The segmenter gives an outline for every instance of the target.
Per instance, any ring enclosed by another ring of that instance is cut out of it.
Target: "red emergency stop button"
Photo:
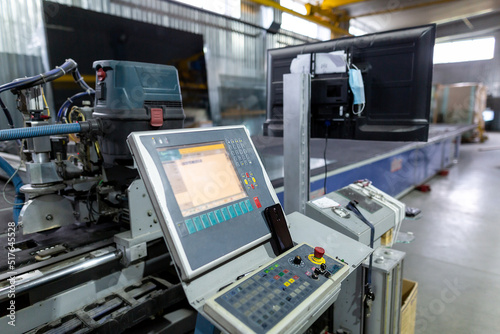
[[[104,68],[99,68],[97,71],[97,76],[98,80],[102,82],[106,77],[106,72],[102,69]]]
[[[325,250],[321,247],[315,247],[314,252],[314,257],[317,259],[321,259],[325,253]]]

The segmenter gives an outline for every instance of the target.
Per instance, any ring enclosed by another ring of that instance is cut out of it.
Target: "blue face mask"
[[[363,80],[362,75],[360,70],[356,69],[350,69],[349,72],[349,84],[354,97],[354,104],[364,104],[365,102],[365,97]]]

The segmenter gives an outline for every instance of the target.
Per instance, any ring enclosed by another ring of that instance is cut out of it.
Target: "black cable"
[[[77,68],[77,63],[71,59],[67,59],[62,65],[55,68],[47,72],[34,76],[26,78],[20,78],[6,84],[0,85],[0,93],[10,90],[16,95],[16,91],[52,81],[64,75],[73,71]],[[0,105],[12,129],[14,125],[10,112],[1,99],[0,100]]]
[[[353,212],[357,217],[369,227],[371,231],[370,236],[370,246],[373,250],[375,229],[373,224],[370,223],[359,210],[356,205],[358,201],[352,200],[346,205],[346,208]],[[369,300],[373,301],[375,299],[375,295],[372,289],[371,282],[372,284],[372,273],[373,253],[371,253],[369,259],[369,267],[367,273],[367,282],[365,286],[365,297],[367,298],[366,303]]]
[[[9,124],[11,128],[14,128],[14,125],[12,117],[8,109],[1,99],[0,97],[0,106],[3,110]]]
[[[77,67],[72,73],[73,78],[78,85],[90,95],[95,93],[95,90],[90,87],[84,80],[79,71]]]
[[[62,65],[55,68],[47,72],[34,76],[26,78],[20,79],[15,80],[10,83],[0,86],[0,92],[8,90],[19,90],[31,87],[49,82],[61,77],[66,74],[71,72],[77,68],[77,63],[71,59],[67,59]]]
[[[370,246],[373,250],[375,229],[373,224],[369,222],[359,210],[356,205],[356,201],[350,201],[346,206],[346,208],[353,212],[359,219],[369,227],[371,231],[370,236]],[[367,277],[368,284],[371,284],[372,261],[373,254],[373,252],[370,256],[369,264],[368,279]]]

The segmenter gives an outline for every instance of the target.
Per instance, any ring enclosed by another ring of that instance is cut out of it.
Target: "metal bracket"
[[[305,213],[305,204],[309,200],[310,186],[310,165],[309,152],[310,124],[309,126],[310,116],[311,74],[297,73],[295,74],[285,74],[283,78],[283,96],[284,108],[283,112],[284,134],[284,166],[286,166],[284,173],[284,209],[287,214],[297,211],[301,213]]]
[[[147,255],[147,242],[153,240],[164,237],[150,199],[146,191],[143,181],[139,179],[132,182],[127,191],[129,204],[130,224],[130,230],[115,235],[114,239],[119,249],[123,251],[124,256],[122,262],[126,265]]]

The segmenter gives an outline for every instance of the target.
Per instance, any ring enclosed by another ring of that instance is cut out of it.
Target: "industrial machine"
[[[95,90],[85,83],[72,59],[46,73],[0,85],[0,92],[10,91],[16,95],[18,109],[24,116],[23,126],[15,128],[10,112],[0,98],[0,104],[12,129],[0,130],[0,141],[12,140],[20,147],[20,161],[16,169],[0,157],[0,167],[15,186],[14,214],[1,233],[0,264],[0,325],[3,333],[92,332],[119,332],[150,328],[158,332],[185,332],[193,329],[194,318],[204,319],[224,332],[284,333],[305,331],[325,314],[334,316],[324,328],[352,333],[397,333],[399,324],[398,314],[404,253],[382,248],[370,255],[390,229],[395,236],[404,214],[404,205],[363,181],[303,205],[308,217],[284,206],[291,213],[285,217],[270,181],[246,129],[242,126],[183,130],[184,115],[176,69],[169,66],[107,60],[93,62],[96,75]],[[434,25],[353,40],[347,39],[310,48],[294,65],[300,76],[297,95],[301,102],[287,105],[310,106],[312,136],[405,140],[426,140],[430,73]],[[392,41],[403,60],[414,57],[416,61],[382,74],[399,82],[398,91],[407,92],[407,100],[414,101],[415,108],[397,117],[377,109],[377,98],[395,102],[391,111],[402,110],[400,100],[392,100],[377,78],[381,74],[376,55],[393,56]],[[84,91],[69,98],[56,113],[49,113],[43,85],[69,72]],[[268,95],[273,99],[265,129],[270,135],[280,135],[283,112],[279,95],[281,80],[270,82]],[[274,63],[288,67],[302,47],[271,52],[269,68],[275,72]],[[309,136],[309,125],[298,129],[297,140]],[[309,181],[299,177],[300,191],[308,194]],[[371,87],[363,98],[362,82]],[[397,129],[385,121],[396,118]],[[305,120],[310,114],[300,113]]]
[[[46,73],[26,78],[21,78],[0,86],[0,92],[9,90],[17,95],[18,109],[24,117],[23,127],[15,128],[10,112],[0,99],[0,104],[12,129],[0,130],[0,140],[16,141],[21,151],[19,166],[13,169],[3,157],[0,161],[9,183],[13,180],[16,193],[12,220],[4,224],[0,238],[0,279],[1,327],[3,333],[31,331],[35,334],[57,329],[62,332],[108,330],[119,332],[155,315],[163,315],[163,310],[180,310],[185,298],[173,266],[157,264],[171,261],[163,241],[157,218],[143,184],[133,166],[133,161],[125,141],[131,131],[179,128],[183,126],[184,115],[176,69],[170,66],[121,61],[96,61],[93,65],[96,72],[96,90],[84,82],[74,61],[69,58],[65,63]],[[69,98],[56,113],[48,108],[44,91],[44,84],[70,73],[84,91]],[[176,318],[191,325],[194,312],[187,312]],[[172,322],[165,321],[165,328],[172,328]]]
[[[360,180],[343,188],[311,201],[306,204],[306,215],[343,234],[375,249],[374,253],[353,273],[346,279],[334,308],[334,329],[340,333],[399,333],[400,325],[401,294],[403,273],[403,264],[405,253],[391,248],[405,215],[405,205],[399,201],[376,188],[367,180]]]
[[[363,262],[373,250],[298,213],[285,217],[277,206],[278,200],[247,131],[242,127],[184,130],[167,130],[182,127],[184,117],[176,71],[174,67],[122,61],[95,61],[96,87],[92,88],[83,82],[74,61],[68,59],[63,65],[49,72],[0,86],[0,91],[8,90],[18,95],[19,109],[25,117],[25,127],[15,128],[9,111],[0,100],[12,129],[0,130],[0,140],[16,140],[21,150],[19,167],[13,169],[2,157],[2,168],[15,185],[17,199],[13,216],[0,237],[0,257],[6,260],[0,270],[0,324],[3,333],[92,332],[122,332],[128,329],[151,329],[158,332],[184,332],[192,330],[198,313],[225,331],[281,332],[306,330],[337,299],[343,279]],[[50,114],[43,90],[43,84],[70,72],[86,91],[69,98],[57,113]],[[336,243],[318,244],[316,230]],[[94,97],[94,105],[85,101],[76,106],[77,98]],[[279,248],[285,239],[287,248]],[[236,290],[240,299],[232,299]]]

